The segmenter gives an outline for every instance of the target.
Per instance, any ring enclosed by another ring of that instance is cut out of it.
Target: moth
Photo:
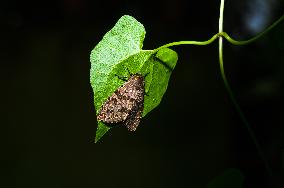
[[[110,96],[102,106],[100,111],[97,116],[97,120],[102,121],[107,124],[121,124],[127,127],[128,131],[135,131],[139,124],[142,117],[144,106],[144,94],[145,82],[144,77],[140,74],[134,74],[120,87]]]

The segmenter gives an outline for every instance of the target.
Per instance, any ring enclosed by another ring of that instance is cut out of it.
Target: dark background
[[[247,130],[233,106],[225,89],[219,71],[217,41],[208,46],[185,46],[173,47],[179,53],[179,61],[173,73],[166,93],[159,107],[146,116],[135,133],[130,133],[124,128],[113,128],[98,144],[94,144],[94,140],[97,123],[93,103],[93,95],[89,80],[89,53],[108,30],[112,28],[117,20],[124,14],[132,15],[145,26],[147,32],[143,49],[153,49],[169,42],[184,40],[207,40],[218,31],[219,1],[191,1],[185,0],[165,1],[95,1],[77,0],[28,2],[11,0],[0,2],[0,56],[1,70],[0,74],[1,124],[1,176],[0,187],[58,188],[73,187],[135,187],[140,188],[149,187],[205,187],[211,180],[220,175],[227,169],[238,169],[244,176],[244,187],[273,187],[271,179],[277,188],[284,186],[283,168],[284,156],[284,122],[283,117],[284,91],[284,27],[283,23],[259,41],[246,46],[234,46],[225,42],[224,59],[227,76],[238,101],[252,128],[273,172],[273,178],[270,178]],[[246,39],[261,31],[284,13],[284,0],[267,1],[263,0],[227,0],[225,4],[224,30],[237,40]]]

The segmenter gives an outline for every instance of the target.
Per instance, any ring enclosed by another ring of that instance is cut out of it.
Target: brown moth
[[[145,83],[143,75],[138,74],[134,74],[119,88],[110,96],[102,106],[100,111],[96,119],[102,121],[107,124],[111,124],[120,123],[126,126],[129,131],[135,131],[141,120],[144,106],[144,87]]]

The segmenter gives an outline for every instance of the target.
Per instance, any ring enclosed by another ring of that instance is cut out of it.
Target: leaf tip
[[[109,127],[107,127],[103,122],[99,121],[98,124],[98,126],[96,132],[95,143],[97,143],[102,137],[103,136],[104,136],[106,132],[111,128]]]

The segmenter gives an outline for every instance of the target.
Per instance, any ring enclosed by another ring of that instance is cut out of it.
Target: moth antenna
[[[121,80],[126,81],[124,82],[128,81],[127,77],[123,77],[116,74],[114,75],[116,76]]]

